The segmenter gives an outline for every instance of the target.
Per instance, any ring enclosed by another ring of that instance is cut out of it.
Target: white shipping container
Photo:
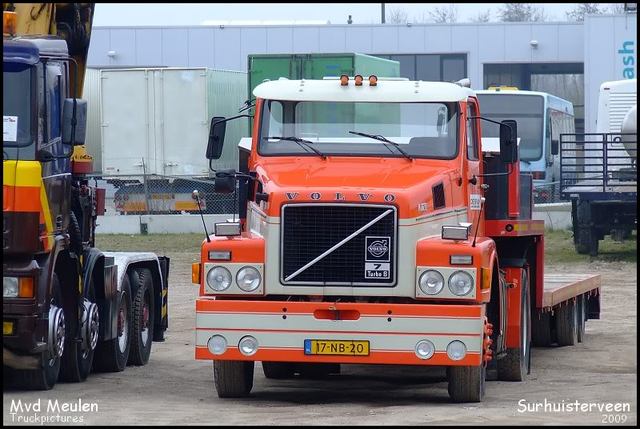
[[[209,163],[205,156],[211,118],[215,116],[233,117],[246,99],[246,73],[198,68],[143,68],[139,69],[112,69],[100,71],[100,91],[102,175],[106,177],[150,175],[171,176],[209,176]],[[223,156],[214,164],[214,168],[237,168],[237,141],[249,134],[246,120],[240,119],[227,124],[226,142]]]

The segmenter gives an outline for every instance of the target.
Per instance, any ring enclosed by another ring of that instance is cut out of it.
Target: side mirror
[[[551,154],[554,155],[558,155],[559,153],[559,141],[557,140],[552,139],[551,142]]]
[[[74,110],[74,98],[68,98],[64,100],[63,108],[62,129],[62,143],[73,146],[78,145],[84,145],[86,137],[87,111],[87,104],[86,100],[79,99],[75,99],[75,113]]]
[[[214,190],[215,193],[225,194],[229,194],[234,193],[236,189],[235,170],[231,169],[225,170],[218,170],[215,175]]]
[[[213,159],[219,159],[222,154],[226,128],[226,121],[224,117],[213,117],[211,121],[210,128],[209,138],[208,143],[206,154],[206,158],[210,160]]]
[[[501,122],[500,129],[500,157],[502,162],[507,163],[512,163],[518,161],[517,132],[517,122],[514,120],[505,120]]]

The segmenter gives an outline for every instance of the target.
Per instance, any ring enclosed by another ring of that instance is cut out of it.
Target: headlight
[[[457,271],[450,277],[448,283],[450,291],[454,294],[458,296],[463,296],[468,294],[472,290],[473,286],[473,279],[471,275],[466,272],[462,271]]]
[[[19,282],[17,277],[3,277],[3,297],[18,297],[19,293]]]
[[[261,276],[259,272],[256,268],[250,266],[246,266],[241,269],[237,274],[236,279],[238,285],[243,291],[247,292],[251,292],[256,290],[260,286],[261,282]]]
[[[230,286],[232,281],[232,277],[230,273],[225,267],[217,266],[210,270],[207,274],[207,284],[213,289],[218,292],[226,290]]]
[[[420,289],[427,295],[435,295],[441,292],[443,288],[444,284],[444,279],[442,275],[438,272],[433,270],[427,270],[420,275],[419,282]]]

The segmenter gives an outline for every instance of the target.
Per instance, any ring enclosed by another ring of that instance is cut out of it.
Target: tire
[[[264,374],[267,379],[288,379],[294,377],[295,368],[295,364],[290,362],[267,362],[263,361],[262,364]]]
[[[577,320],[578,324],[577,341],[579,342],[583,342],[585,338],[586,322],[586,309],[587,301],[585,295],[579,295],[577,303],[578,305],[577,310]]]
[[[480,402],[484,399],[485,389],[486,368],[484,364],[476,367],[464,366],[454,366],[448,367],[448,392],[452,401],[460,403],[463,402]]]
[[[122,288],[118,297],[117,304],[117,335],[113,339],[98,343],[94,360],[94,370],[100,372],[119,372],[124,370],[127,364],[131,346],[131,334],[133,329],[132,322],[132,304],[130,284],[128,277],[124,276],[122,284]]]
[[[238,398],[248,396],[253,386],[254,366],[254,361],[227,361],[215,360],[213,362],[214,384],[219,398]]]
[[[308,363],[299,363],[297,366],[297,370],[303,378],[314,379],[323,379],[327,377],[331,374],[340,374],[340,364],[332,363]]]
[[[551,318],[550,312],[546,312],[536,309],[532,317],[531,338],[532,346],[539,347],[548,347],[552,345]]]
[[[65,346],[65,350],[62,359],[60,377],[61,381],[72,382],[81,382],[85,380],[91,371],[95,349],[87,351],[83,349],[82,341],[76,341],[72,338],[73,334],[70,329],[70,325],[67,323],[68,328],[67,333],[68,337]],[[95,303],[96,298],[95,288],[91,276],[89,279],[87,297],[90,302]],[[99,333],[99,325],[97,328]]]
[[[589,201],[576,201],[575,216],[573,220],[574,230],[574,242],[577,253],[582,254],[588,254],[592,256],[597,256],[599,244],[598,235],[596,228],[592,227],[592,208]]]
[[[505,357],[497,361],[498,376],[498,380],[505,381],[523,381],[529,372],[530,354],[531,322],[531,309],[529,295],[528,274],[526,270],[522,270],[521,285],[520,338],[520,347],[516,348],[507,348]]]
[[[561,346],[575,345],[578,341],[578,309],[575,302],[572,301],[560,306],[556,311],[555,320],[557,342],[560,347]]]
[[[30,370],[16,369],[4,367],[11,382],[18,387],[29,390],[51,390],[55,385],[59,376],[61,365],[61,358],[57,356],[52,357],[48,351],[42,354],[41,359],[42,368]],[[62,309],[62,297],[59,280],[57,274],[53,273],[52,282],[52,297],[51,304],[55,304]],[[68,328],[65,328],[65,341],[68,330]]]
[[[154,304],[154,293],[152,276],[150,270],[145,268],[138,268],[132,270],[129,275],[129,279],[133,290],[135,290],[132,301],[132,320],[131,343],[130,352],[128,360],[128,364],[139,365],[145,365],[149,360],[153,338],[154,323],[155,319]]]

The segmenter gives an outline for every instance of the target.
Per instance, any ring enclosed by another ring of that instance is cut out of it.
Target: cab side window
[[[467,158],[470,160],[478,160],[477,124],[477,119],[469,119],[476,116],[477,116],[476,105],[474,104],[468,104],[467,111],[466,131],[467,137]]]

